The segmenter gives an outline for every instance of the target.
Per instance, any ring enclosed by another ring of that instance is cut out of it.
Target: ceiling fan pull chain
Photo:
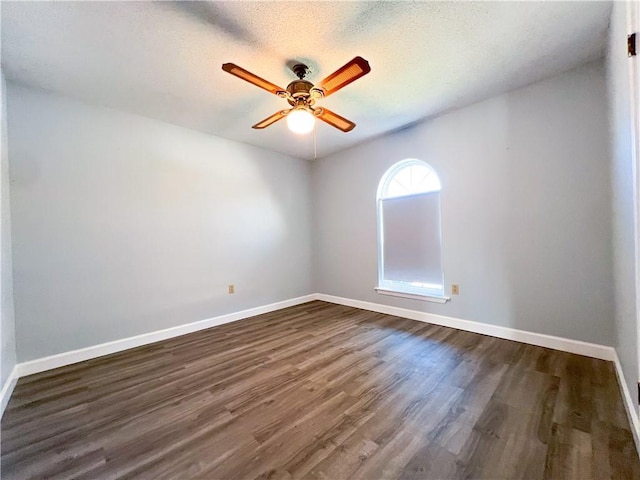
[[[317,136],[316,138],[317,132],[317,122],[315,122],[314,125],[313,135],[314,147],[314,160],[318,159],[317,158]]]

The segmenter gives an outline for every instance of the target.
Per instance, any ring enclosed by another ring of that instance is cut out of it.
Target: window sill
[[[375,290],[380,294],[399,297],[412,299],[431,302],[443,304],[449,301],[450,297],[443,296],[422,294],[408,293],[376,287]]]

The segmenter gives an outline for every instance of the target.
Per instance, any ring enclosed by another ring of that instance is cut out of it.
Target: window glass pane
[[[412,183],[411,181],[412,177],[412,167],[408,166],[400,170],[393,175],[392,180],[393,178],[393,183],[397,183],[403,186],[407,194],[411,193],[411,189]]]
[[[402,196],[410,195],[410,191],[408,187],[397,179],[393,179],[387,186],[385,198],[397,197]]]
[[[439,192],[382,200],[383,236],[383,280],[393,282],[403,282],[419,288],[442,288],[442,270],[440,250],[440,238],[439,219],[440,211]]]
[[[421,162],[417,163],[408,163],[387,177],[382,192],[381,198],[391,198],[430,192],[439,191],[441,187],[438,177],[429,166]]]
[[[435,191],[440,191],[441,188],[440,183],[438,178],[432,170],[429,170],[425,172],[420,172],[421,177],[415,182],[413,187],[414,193],[420,192],[425,193]]]

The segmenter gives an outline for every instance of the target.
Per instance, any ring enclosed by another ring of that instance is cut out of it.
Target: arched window
[[[379,275],[377,290],[382,293],[413,297],[419,297],[444,303],[447,299],[444,295],[444,284],[441,253],[440,181],[435,171],[425,162],[413,158],[396,163],[384,174],[379,184],[377,198]]]

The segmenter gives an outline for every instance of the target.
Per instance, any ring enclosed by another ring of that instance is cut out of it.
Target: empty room
[[[640,214],[640,75],[636,35],[640,28],[640,4],[636,1],[417,2],[405,1],[205,1],[22,2],[0,1],[1,82],[0,255],[0,474],[3,479],[366,479],[558,479],[601,480],[640,479]]]

